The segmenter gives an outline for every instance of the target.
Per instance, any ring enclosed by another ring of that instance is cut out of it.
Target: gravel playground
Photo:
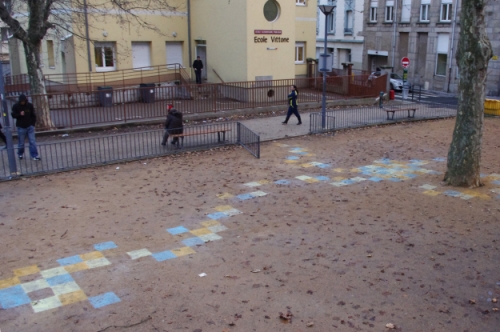
[[[500,326],[499,236],[500,206],[500,119],[486,118],[483,142],[483,187],[473,190],[443,186],[442,181],[454,120],[430,121],[345,131],[330,135],[306,136],[267,142],[261,145],[261,159],[256,159],[239,147],[184,154],[0,183],[0,331],[161,331],[218,332],[241,331],[430,331],[493,332]]]

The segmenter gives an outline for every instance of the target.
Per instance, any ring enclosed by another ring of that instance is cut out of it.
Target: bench
[[[384,108],[383,110],[387,112],[387,120],[394,120],[394,118],[395,112],[402,111],[407,111],[408,113],[408,118],[413,118],[415,117],[416,107],[407,107],[405,108]],[[392,113],[392,117],[389,117],[389,113]],[[410,115],[410,112],[414,112],[412,113]]]
[[[191,136],[197,136],[209,134],[213,133],[217,133],[218,141],[219,143],[225,141],[225,136],[226,132],[232,131],[230,124],[221,124],[208,127],[198,127],[196,126],[183,128],[183,134],[176,134],[168,135],[172,138],[181,138],[177,142],[176,146],[179,148],[179,142],[181,139],[182,143],[181,146],[183,146],[183,141],[184,137]],[[222,139],[220,138],[222,133]]]

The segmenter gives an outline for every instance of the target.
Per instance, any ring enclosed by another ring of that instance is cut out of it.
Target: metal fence
[[[260,136],[255,133],[243,124],[238,122],[237,127],[238,125],[238,133],[237,142],[241,145],[257,158],[260,158]]]
[[[381,105],[362,107],[327,109],[325,113],[327,121],[326,129],[322,127],[322,113],[311,113],[311,133],[318,133],[331,131],[332,124],[335,130],[340,129],[353,128],[381,124],[388,124],[398,122],[413,120],[435,119],[453,117],[457,114],[457,105],[423,102],[403,102],[391,101]]]
[[[143,87],[112,89],[102,89],[97,91],[54,93],[46,95],[36,95],[30,97],[34,104],[43,104],[43,99],[47,98],[52,122],[52,128],[37,128],[41,130],[57,128],[59,129],[89,126],[99,124],[111,124],[161,118],[166,116],[166,104],[173,104],[185,114],[192,114],[283,105],[286,104],[291,85],[296,85],[299,90],[299,103],[320,102],[322,97],[322,78],[298,78],[292,79],[211,84],[177,84],[161,86],[153,84]],[[378,96],[379,92],[385,90],[386,75],[374,80],[369,80],[367,75],[355,76],[331,76],[327,78],[327,87],[326,100],[335,100]],[[17,100],[17,96],[11,96],[6,99],[11,106]]]
[[[333,132],[335,131],[335,117],[330,114],[325,113],[324,120],[323,122],[323,114],[321,113],[310,113],[310,132],[311,134],[315,134]]]
[[[16,158],[15,163],[17,170],[13,173],[9,167],[8,153],[6,149],[0,151],[0,179],[8,179],[15,176],[40,174],[63,171],[93,166],[165,155],[179,152],[206,149],[228,145],[241,144],[256,157],[260,157],[260,140],[259,136],[240,123],[232,122],[218,124],[212,124],[188,127],[184,128],[185,137],[182,138],[182,144],[176,145],[169,142],[164,146],[160,145],[165,130],[155,130],[114,135],[109,136],[50,142],[37,144],[40,161],[31,160],[27,143],[23,160],[17,159],[18,148],[16,143],[13,147]]]

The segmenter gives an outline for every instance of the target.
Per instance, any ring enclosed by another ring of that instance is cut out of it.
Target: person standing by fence
[[[286,118],[284,122],[281,123],[285,125],[289,122],[288,121],[292,114],[293,114],[297,117],[298,121],[297,125],[301,125],[302,124],[301,117],[298,111],[298,106],[297,102],[298,92],[296,85],[292,85],[291,89],[292,89],[290,94],[288,96],[289,106]]]
[[[34,108],[25,95],[21,93],[17,103],[13,105],[11,116],[16,119],[16,124],[18,136],[18,158],[23,160],[26,135],[28,138],[30,155],[33,160],[37,161],[41,160],[38,154],[35,138],[35,130],[36,116]]]
[[[201,56],[197,56],[197,59],[193,62],[193,66],[195,73],[196,78],[196,82],[197,84],[201,84],[202,83],[202,79],[201,76],[203,67],[203,63],[200,57]]]
[[[175,109],[172,105],[168,105],[168,112],[166,121],[165,126],[165,131],[161,145],[165,146],[168,140],[169,135],[175,135],[183,133],[183,120],[182,122],[183,117],[182,113]],[[179,139],[178,137],[173,137],[171,144],[176,145]]]

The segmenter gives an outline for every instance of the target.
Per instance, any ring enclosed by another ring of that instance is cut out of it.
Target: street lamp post
[[[319,5],[320,9],[325,16],[325,22],[324,45],[324,51],[321,55],[322,59],[323,59],[322,64],[322,68],[319,69],[323,74],[323,82],[322,103],[322,128],[326,130],[326,74],[329,70],[327,67],[327,59],[330,55],[327,52],[327,41],[328,17],[334,10],[335,6],[331,5]]]

